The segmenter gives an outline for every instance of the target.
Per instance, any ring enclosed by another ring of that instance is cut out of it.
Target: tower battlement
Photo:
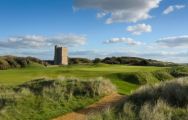
[[[54,59],[54,64],[57,65],[68,65],[68,48],[60,46],[57,46],[56,44],[55,48]]]

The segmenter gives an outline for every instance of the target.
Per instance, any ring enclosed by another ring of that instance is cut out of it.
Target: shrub
[[[28,59],[20,58],[15,58],[15,60],[21,67],[25,67],[29,64],[29,60]]]
[[[0,59],[0,70],[4,70],[10,68],[11,67],[7,61],[3,59]]]
[[[10,56],[7,56],[5,59],[9,64],[12,68],[19,68],[21,66],[15,61],[14,57]]]
[[[162,66],[160,67],[169,66],[177,66],[177,64],[169,62],[163,62],[154,60],[141,58],[135,57],[107,57],[103,59],[101,59],[102,64],[103,63],[110,64],[124,64],[131,65],[146,66]]]
[[[95,64],[101,63],[101,59],[99,58],[95,58],[93,61],[94,65]]]
[[[37,63],[43,65],[47,65],[47,63],[42,61],[43,60],[36,59],[38,58],[28,57],[25,58],[23,57],[7,56],[2,56],[4,57],[0,57],[0,70],[5,70],[11,68],[15,68],[26,67],[33,63]]]
[[[69,63],[70,65],[75,64],[91,64],[92,62],[92,61],[86,58],[69,58]]]

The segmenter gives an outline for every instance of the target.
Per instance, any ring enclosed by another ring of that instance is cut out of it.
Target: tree
[[[95,64],[101,63],[101,59],[99,58],[95,58],[93,61],[94,65]]]

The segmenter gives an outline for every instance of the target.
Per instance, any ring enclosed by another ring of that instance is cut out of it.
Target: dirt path
[[[120,103],[122,103],[126,98],[126,96],[120,95],[116,93],[114,93],[110,95],[103,98],[97,102],[91,105],[84,109],[80,110],[76,112],[72,112],[59,117],[52,120],[85,120],[87,119],[87,115],[91,114],[92,113],[100,112],[100,111],[105,109],[106,108],[117,105]]]

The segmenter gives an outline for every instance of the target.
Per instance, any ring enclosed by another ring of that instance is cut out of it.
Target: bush
[[[69,63],[70,65],[75,64],[91,64],[92,62],[92,61],[86,58],[69,58]]]
[[[37,63],[43,65],[47,65],[47,63],[42,61],[43,60],[36,59],[38,58],[28,57],[25,58],[23,57],[7,56],[2,56],[4,57],[0,57],[0,70],[5,70],[11,68],[15,68],[26,67],[33,63]]]
[[[29,60],[28,59],[20,58],[15,58],[15,60],[21,67],[25,67],[29,64]]]
[[[95,64],[101,63],[101,59],[99,58],[95,58],[93,61],[94,65]]]
[[[0,70],[5,70],[11,67],[7,61],[3,59],[0,59]]]
[[[9,63],[9,65],[13,68],[19,68],[21,66],[15,61],[14,57],[8,56],[4,59]]]
[[[124,64],[131,65],[146,66],[159,66],[163,67],[168,66],[177,66],[177,64],[169,62],[163,62],[154,60],[141,58],[135,57],[107,57],[103,59],[100,61],[100,62],[108,64]],[[96,61],[95,59],[94,61]]]

